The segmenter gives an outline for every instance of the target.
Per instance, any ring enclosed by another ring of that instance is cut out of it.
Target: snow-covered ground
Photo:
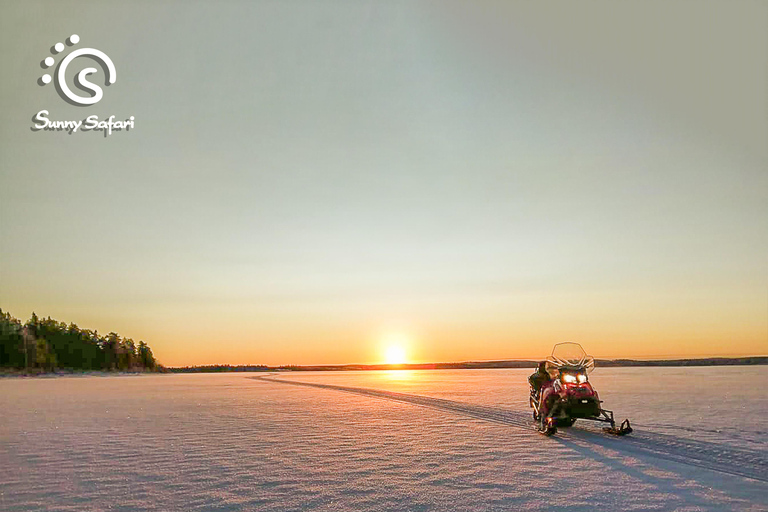
[[[768,443],[764,418],[768,410],[766,367],[731,367],[727,368],[597,369],[591,377],[607,407],[632,419],[637,431],[624,439],[608,437],[582,422],[550,439],[533,432],[527,403],[526,370],[487,370],[254,374],[174,375],[0,379],[0,510],[393,510],[691,510],[768,510]]]

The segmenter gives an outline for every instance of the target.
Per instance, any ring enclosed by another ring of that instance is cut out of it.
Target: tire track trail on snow
[[[766,452],[739,448],[710,442],[685,439],[659,433],[637,430],[628,436],[617,438],[592,430],[573,428],[565,430],[561,429],[557,435],[559,440],[569,442],[584,441],[624,453],[649,456],[720,472],[768,482],[768,457]],[[266,377],[249,377],[255,380],[304,387],[309,387],[349,393],[415,405],[454,413],[490,422],[516,427],[530,432],[535,429],[530,415],[523,412],[461,402],[446,399],[368,388],[363,388],[285,380]]]

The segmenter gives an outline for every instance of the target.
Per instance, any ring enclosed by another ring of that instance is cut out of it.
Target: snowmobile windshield
[[[571,342],[566,342],[555,345],[551,354],[547,359],[547,364],[548,370],[560,373],[567,373],[571,374],[582,373],[586,374],[592,371],[595,366],[594,358],[586,354],[580,344]]]

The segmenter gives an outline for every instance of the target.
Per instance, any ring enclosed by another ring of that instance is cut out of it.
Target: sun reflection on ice
[[[415,370],[395,369],[393,370],[383,370],[380,375],[383,379],[391,381],[409,381],[415,378]]]

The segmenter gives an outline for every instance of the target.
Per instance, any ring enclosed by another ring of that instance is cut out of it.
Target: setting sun
[[[406,363],[406,354],[405,350],[402,346],[398,345],[391,345],[386,348],[385,357],[385,362],[388,364],[402,364]]]

